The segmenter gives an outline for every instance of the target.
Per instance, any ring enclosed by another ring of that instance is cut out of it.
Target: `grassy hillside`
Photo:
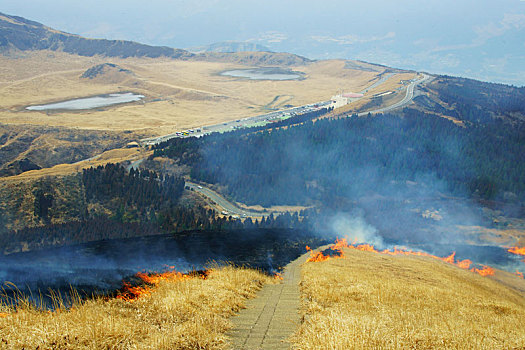
[[[484,277],[440,261],[427,258],[408,256],[391,256],[352,249],[344,249],[345,258],[306,263],[303,267],[302,297],[304,320],[294,337],[294,348],[301,349],[423,349],[522,349],[525,345],[525,281],[519,277],[498,270],[495,276]]]
[[[14,310],[5,306],[0,306],[0,348],[19,349],[156,349],[222,349],[227,347],[228,343],[224,334],[232,326],[228,318],[242,307],[246,299],[253,297],[258,289],[265,283],[271,283],[273,279],[256,271],[229,267],[209,269],[206,279],[196,277],[161,281],[149,294],[131,302],[120,299],[96,299],[77,304],[71,310],[61,309],[52,313],[37,310],[28,306]]]
[[[27,171],[48,168],[60,164],[77,162],[98,155],[107,150],[124,147],[128,142],[140,139],[138,135],[131,133],[120,133],[101,131],[80,130],[76,129],[23,125],[10,125],[0,124],[0,177],[16,175]]]
[[[45,177],[32,181],[0,182],[0,245],[4,253],[37,248],[48,245],[56,245],[112,238],[146,235],[158,232],[159,226],[163,226],[168,218],[184,216],[191,221],[195,218],[189,214],[198,208],[182,207],[179,202],[184,190],[184,180],[179,177],[164,176],[154,172],[127,170],[122,166],[109,163],[104,166],[85,169],[79,174],[65,176]],[[178,224],[180,220],[174,219]]]
[[[20,17],[0,13],[0,51],[15,50],[45,50],[62,51],[85,56],[104,55],[110,57],[159,57],[186,58],[194,55],[184,50],[164,47],[146,45],[130,41],[119,40],[89,39],[79,36],[59,31],[45,26],[37,22]]]

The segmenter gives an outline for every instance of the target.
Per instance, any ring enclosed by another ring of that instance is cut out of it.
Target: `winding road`
[[[224,215],[229,215],[241,217],[263,217],[269,216],[271,212],[258,212],[247,210],[240,208],[231,202],[226,199],[221,195],[211,189],[186,180],[185,185],[194,191],[204,196],[210,200],[214,205],[220,207]],[[279,212],[273,212],[275,214],[279,214]]]
[[[234,130],[238,128],[249,127],[260,123],[264,123],[281,118],[286,114],[290,115],[303,113],[327,106],[331,105],[333,101],[329,100],[277,111],[233,121],[200,127],[194,130],[188,131],[186,135],[183,135],[179,132],[161,136],[146,138],[139,141],[146,145],[155,145],[173,138],[180,137],[198,137],[215,132],[224,132]],[[430,79],[432,77],[421,72],[423,77],[410,83],[407,88],[405,97],[400,101],[390,106],[367,112],[358,113],[359,116],[367,115],[369,113],[373,114],[382,113],[406,106],[411,102],[414,96],[414,91],[416,86]],[[374,88],[382,84],[396,73],[389,73],[384,75],[370,86],[360,92],[365,93]]]
[[[399,108],[404,107],[410,103],[413,100],[414,96],[415,87],[418,85],[431,79],[431,76],[427,75],[423,73],[423,77],[410,83],[407,88],[405,97],[400,101],[389,106],[374,110],[366,112],[359,113],[358,116],[363,116],[369,114],[375,114],[387,112]]]

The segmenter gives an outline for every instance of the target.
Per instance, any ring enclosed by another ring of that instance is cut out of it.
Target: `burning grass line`
[[[199,278],[206,279],[209,272],[207,271],[195,271],[188,273],[182,273],[175,270],[173,266],[167,266],[168,270],[161,272],[137,272],[134,276],[140,280],[144,285],[133,285],[128,282],[123,282],[123,286],[116,297],[116,298],[130,302],[134,301],[140,297],[149,296],[154,292],[154,287],[163,281],[173,283],[194,278]]]
[[[337,238],[334,244],[329,249],[337,253],[334,255],[326,255],[322,252],[313,252],[308,245],[305,250],[310,251],[310,256],[307,260],[307,262],[317,262],[324,261],[335,258],[345,258],[343,248],[352,249],[394,256],[396,255],[415,256],[421,256],[436,259],[456,266],[462,269],[465,269],[478,274],[484,277],[494,275],[495,273],[495,269],[489,266],[481,265],[481,268],[476,267],[472,267],[473,263],[470,259],[460,260],[456,260],[455,257],[456,252],[454,252],[448,256],[442,257],[419,251],[414,251],[406,249],[400,249],[396,247],[392,250],[387,249],[383,250],[377,250],[372,244],[356,244],[356,241],[350,244],[348,242],[345,238],[341,239]]]
[[[525,247],[520,248],[516,246],[508,249],[508,252],[513,253],[511,254],[521,255],[525,256]]]
[[[516,246],[509,248],[507,251],[513,254],[518,255],[525,256],[525,247],[520,248]],[[521,261],[525,263],[525,259],[524,259]]]
[[[228,349],[228,341],[224,333],[232,326],[229,318],[243,307],[246,299],[254,297],[257,291],[266,283],[276,283],[275,278],[255,270],[230,266],[209,268],[206,272],[192,272],[181,279],[172,270],[167,279],[159,279],[160,272],[146,275],[159,283],[155,285],[143,283],[155,291],[146,298],[141,298],[131,303],[118,298],[99,297],[83,300],[82,303],[66,310],[39,310],[25,304],[21,307],[9,307],[4,304],[0,304],[1,349],[6,344],[6,348],[19,349],[51,348],[59,349]],[[56,305],[64,305],[65,302],[56,301]],[[61,293],[53,293],[58,299]],[[178,283],[170,283],[170,278]]]
[[[119,291],[116,297],[117,298],[125,301],[132,302],[142,297],[147,297],[154,293],[156,285],[162,282],[175,283],[192,279],[206,279],[211,270],[193,271],[185,274],[175,270],[174,266],[166,266],[167,269],[163,272],[139,272],[134,275],[135,278],[139,279],[141,284],[137,285],[133,285],[132,283],[124,281],[123,286]],[[276,280],[283,280],[282,274],[277,272],[272,276]],[[214,268],[218,268],[217,264]]]

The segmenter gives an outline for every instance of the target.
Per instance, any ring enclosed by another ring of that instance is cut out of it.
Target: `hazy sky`
[[[525,0],[373,0],[354,1],[238,0],[227,1],[215,0],[91,0],[87,1],[67,0],[0,0],[0,12],[25,17],[65,31],[90,37],[114,39],[126,39],[151,44],[184,48],[231,40],[256,42],[276,51],[287,51],[313,58],[342,58],[359,59],[392,66],[465,76],[491,81],[505,82],[517,85],[525,85]]]

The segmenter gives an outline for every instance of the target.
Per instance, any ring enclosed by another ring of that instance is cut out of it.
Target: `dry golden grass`
[[[175,282],[161,282],[150,296],[143,297],[133,302],[114,299],[107,301],[101,300],[92,300],[71,309],[48,313],[25,307],[17,312],[4,309],[0,311],[0,348],[17,349],[186,349],[222,349],[228,347],[228,341],[224,334],[232,326],[227,318],[243,307],[245,300],[254,296],[256,291],[265,283],[271,283],[274,279],[253,270],[228,267],[212,269],[207,279],[194,278]]]
[[[307,263],[303,266],[302,295],[305,320],[293,338],[294,348],[301,349],[508,349],[525,347],[525,281],[516,276],[498,271],[494,279],[481,276],[442,262],[419,257],[387,256],[379,254],[345,249],[345,259],[331,259],[324,262]]]
[[[148,151],[138,148],[126,148],[122,149],[114,149],[104,152],[94,159],[90,160],[87,160],[72,164],[60,164],[49,168],[45,168],[38,170],[33,170],[22,173],[18,175],[0,178],[0,183],[5,182],[16,182],[29,180],[33,180],[48,176],[64,176],[79,172],[86,168],[95,167],[109,163],[118,163],[126,161],[132,161],[147,157],[153,153],[152,151]]]
[[[299,81],[251,81],[218,75],[223,70],[247,67],[238,64],[223,62],[181,61],[165,59],[145,59],[132,58],[126,59],[95,57],[83,57],[56,52],[26,53],[17,59],[0,56],[0,71],[2,78],[0,82],[0,122],[14,124],[31,124],[113,130],[143,130],[152,135],[161,135],[188,128],[225,122],[266,112],[265,107],[277,98],[279,104],[303,105],[328,99],[340,89],[347,91],[360,91],[370,84],[380,72],[367,72],[355,69],[345,69],[345,61],[339,60],[314,62],[303,66],[291,67],[306,74],[306,79]],[[81,112],[58,112],[46,113],[22,110],[25,106],[113,92],[130,91],[147,95],[145,102]],[[110,77],[106,80],[99,78],[92,80],[79,78],[83,71],[93,66],[105,62],[111,62],[131,71],[135,74],[121,81],[116,81]]]

